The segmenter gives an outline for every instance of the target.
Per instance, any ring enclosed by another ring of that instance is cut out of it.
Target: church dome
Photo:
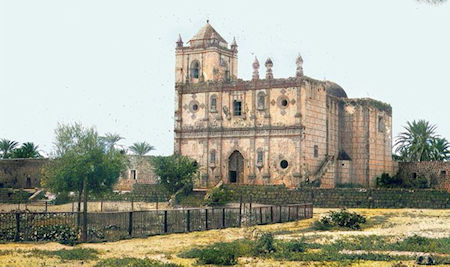
[[[345,91],[342,87],[335,83],[330,81],[325,81],[324,84],[327,94],[337,97],[347,98],[347,95]]]

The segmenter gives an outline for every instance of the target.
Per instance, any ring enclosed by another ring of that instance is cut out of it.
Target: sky
[[[274,78],[286,78],[295,75],[295,60],[299,52],[303,57],[305,75],[320,80],[331,80],[342,86],[350,98],[369,97],[389,103],[393,106],[393,138],[398,135],[407,121],[425,119],[436,125],[438,134],[450,139],[449,79],[450,69],[450,2],[436,5],[410,0],[378,0],[242,1],[152,1],[80,0],[76,1],[54,0],[0,0],[0,133],[0,137],[23,142],[35,142],[45,155],[53,151],[54,131],[58,124],[79,122],[86,126],[95,126],[100,134],[116,133],[126,138],[119,143],[127,147],[135,142],[145,141],[156,147],[152,155],[167,155],[173,153],[175,43],[180,33],[186,43],[209,19],[212,26],[230,43],[235,36],[239,48],[238,77],[244,79],[251,79],[253,61],[255,56],[263,63],[267,57],[272,57]]]

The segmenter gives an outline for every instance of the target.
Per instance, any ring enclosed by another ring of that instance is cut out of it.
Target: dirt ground
[[[332,209],[314,209],[314,218],[302,221],[245,228],[235,228],[178,234],[163,235],[139,239],[126,240],[115,242],[81,244],[76,247],[92,248],[100,251],[99,258],[126,257],[151,258],[180,264],[184,266],[197,266],[194,259],[185,259],[175,256],[180,252],[196,246],[211,244],[217,242],[227,242],[242,238],[250,238],[255,230],[268,231],[273,232],[279,239],[292,239],[312,235],[324,240],[335,240],[345,236],[370,235],[386,235],[398,237],[399,239],[416,234],[422,236],[434,238],[441,237],[450,237],[450,210],[402,209],[350,209],[366,215],[372,223],[371,226],[360,231],[315,231],[307,229],[311,223]],[[27,251],[34,249],[46,250],[71,249],[72,247],[54,243],[9,243],[0,245],[0,266],[94,266],[97,260],[87,261],[62,261],[55,257],[37,256],[30,255]],[[344,266],[337,262],[311,262],[313,263],[264,260],[257,258],[239,258],[239,266]],[[395,262],[378,262],[362,261],[353,264],[353,266],[392,266]],[[413,261],[402,263],[408,266],[415,266]],[[10,250],[15,250],[11,253],[1,253]]]

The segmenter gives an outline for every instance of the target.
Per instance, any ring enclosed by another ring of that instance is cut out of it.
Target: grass
[[[312,261],[316,262],[331,261],[345,262],[364,261],[394,261],[415,260],[415,254],[395,255],[389,252],[394,251],[400,251],[423,252],[447,254],[447,256],[433,255],[437,262],[443,264],[450,264],[450,238],[439,238],[435,239],[416,236],[409,237],[400,241],[392,242],[392,237],[368,236],[361,236],[345,238],[329,244],[307,243],[303,240],[296,240],[286,241],[269,239],[269,234],[265,234],[256,241],[251,241],[242,239],[227,243],[220,242],[204,247],[192,249],[179,254],[178,256],[186,258],[197,258],[197,263],[202,264],[209,264],[232,265],[237,264],[237,257],[249,257],[270,258],[278,260],[299,261],[307,262]],[[380,251],[385,251],[385,253],[380,253]]]
[[[171,263],[163,263],[159,261],[154,260],[145,258],[145,259],[134,258],[130,257],[125,257],[127,258],[113,258],[105,259],[100,261],[95,265],[93,266],[98,267],[115,267],[119,266],[130,267],[181,267],[181,265],[179,265]]]
[[[52,251],[40,250],[34,249],[30,251],[32,257],[33,256],[40,256],[57,257],[61,259],[62,260],[94,260],[98,258],[97,256],[98,252],[97,250],[89,248],[76,248],[72,249],[63,249]]]

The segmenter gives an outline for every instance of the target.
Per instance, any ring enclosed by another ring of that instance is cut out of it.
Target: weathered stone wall
[[[118,182],[115,186],[115,190],[124,191],[131,191],[133,184],[157,184],[157,178],[153,171],[153,166],[152,168],[151,160],[152,156],[138,156],[130,155],[128,157],[129,163],[126,170],[122,174],[119,178]]]
[[[241,196],[246,203],[251,199],[254,203],[273,204],[302,203],[308,202],[313,203],[314,207],[337,208],[435,208],[439,209],[444,208],[450,208],[450,193],[445,191],[433,190],[414,190],[392,189],[336,189],[305,188],[297,190],[291,190],[281,186],[242,186],[227,185],[233,192],[234,201],[239,201]]]
[[[444,189],[450,192],[450,162],[438,161],[429,161],[427,162],[398,162],[398,168],[400,177],[405,181],[422,177],[427,179],[431,187],[439,189]]]
[[[17,188],[33,188],[40,187],[42,173],[41,172],[42,167],[48,163],[49,159],[2,159],[0,162],[0,188],[4,187]]]

